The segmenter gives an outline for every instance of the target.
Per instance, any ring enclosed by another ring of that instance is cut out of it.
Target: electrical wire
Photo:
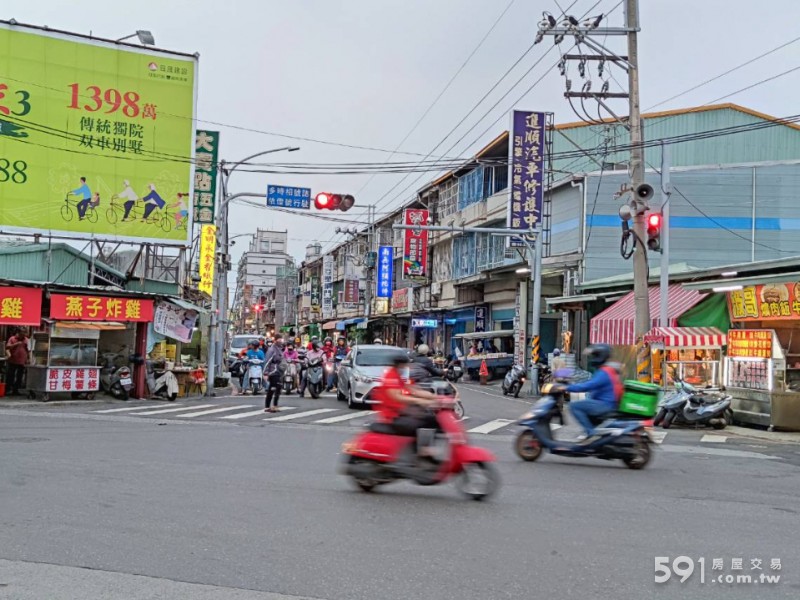
[[[772,76],[750,85],[715,99],[705,104],[713,104],[719,101],[756,87],[763,84],[774,80],[796,71],[800,70],[800,66],[796,66],[778,74]]]

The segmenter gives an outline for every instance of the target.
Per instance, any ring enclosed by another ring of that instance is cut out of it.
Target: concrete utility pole
[[[630,155],[630,166],[631,186],[634,191],[644,182],[644,164],[643,135],[641,125],[638,62],[638,50],[637,33],[639,28],[638,9],[638,0],[626,0],[626,21],[629,70],[628,71],[629,99]],[[646,211],[648,207],[646,202],[636,202],[633,218],[633,230],[637,239],[633,258],[634,262],[635,337],[638,343],[649,330],[651,325],[648,288],[648,262],[646,241],[647,237],[646,226]]]
[[[670,170],[671,166],[670,145],[662,141],[661,184],[661,205],[662,221],[660,238],[661,242],[660,287],[660,327],[669,327],[668,313],[669,271],[670,231],[669,227],[670,209],[669,203],[671,192]]]

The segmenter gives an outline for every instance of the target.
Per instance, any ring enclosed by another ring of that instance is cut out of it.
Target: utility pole
[[[671,191],[670,171],[671,165],[670,144],[662,142],[661,183],[661,211],[662,215],[661,226],[661,249],[660,280],[660,327],[669,327],[668,315],[669,271],[670,232],[669,227],[670,209],[669,202]]]

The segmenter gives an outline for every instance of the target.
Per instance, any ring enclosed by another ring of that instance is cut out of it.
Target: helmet
[[[287,345],[287,349],[290,350],[294,350],[294,344],[293,342],[289,342]]]
[[[382,345],[382,341],[380,338],[376,338],[373,340],[373,344],[376,345]]]
[[[332,345],[333,341],[332,338],[329,336],[325,338],[324,341],[325,344],[331,343]]]
[[[265,339],[265,337],[264,336],[260,336],[259,339],[259,341],[264,341]]]
[[[429,354],[430,350],[429,346],[426,344],[420,344],[417,348],[417,354],[421,355],[422,356],[426,356]]]
[[[598,367],[603,365],[610,359],[612,352],[611,347],[606,344],[593,344],[586,348],[583,353],[588,359],[588,364],[593,367]]]
[[[553,350],[553,356],[556,357],[561,355],[561,350],[557,348]]]
[[[319,341],[319,337],[315,335],[316,336],[312,336],[311,341],[312,342]]]
[[[342,337],[339,337],[337,341],[337,344],[345,344],[345,346],[347,342],[346,338]]]

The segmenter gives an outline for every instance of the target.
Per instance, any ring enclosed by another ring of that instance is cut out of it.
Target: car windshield
[[[356,354],[355,365],[362,367],[382,367],[391,366],[397,357],[407,354],[401,349],[383,349],[371,348],[369,349],[359,349]]]
[[[231,348],[237,349],[241,349],[246,347],[251,339],[253,339],[253,336],[234,336],[231,343]]]

